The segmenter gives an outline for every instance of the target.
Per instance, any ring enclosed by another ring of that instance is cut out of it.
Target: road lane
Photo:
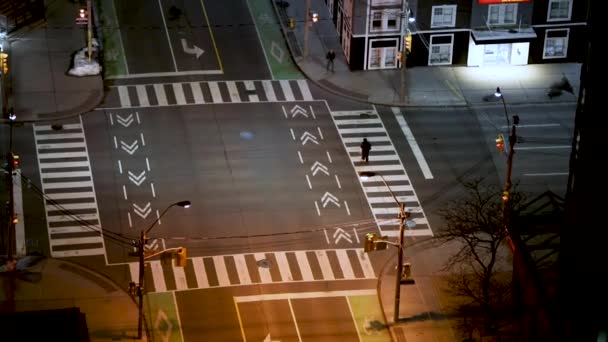
[[[175,71],[174,61],[167,38],[166,31],[159,5],[157,1],[141,0],[132,0],[130,1],[114,1],[119,24],[121,28],[121,34],[122,42],[126,57],[129,74],[169,72]]]

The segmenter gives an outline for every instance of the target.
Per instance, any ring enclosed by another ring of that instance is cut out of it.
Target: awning
[[[527,42],[538,37],[532,27],[526,27],[524,28],[498,29],[474,29],[471,31],[474,40],[476,44],[495,44],[504,43]]]

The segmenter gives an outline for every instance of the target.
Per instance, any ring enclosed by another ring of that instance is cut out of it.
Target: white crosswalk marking
[[[124,87],[119,87],[118,90],[120,100],[122,108],[123,107],[131,107],[130,98],[128,92],[128,88]]]
[[[146,90],[145,85],[136,85],[136,89],[137,95],[142,106],[148,106],[150,105],[148,97]]]
[[[289,267],[289,264],[287,260],[285,252],[277,252],[279,253],[275,253],[275,256],[277,261],[277,265],[279,269],[282,281],[293,281],[293,276]]]
[[[249,91],[255,91],[256,89],[253,81],[244,81],[245,89]],[[259,96],[256,94],[248,94],[249,103],[250,102],[259,102]]]
[[[193,266],[196,278],[198,288],[208,288],[209,284],[206,272],[204,265],[204,262],[202,257],[196,257],[191,259],[192,261]]]
[[[245,285],[251,284],[251,280],[247,267],[245,259],[245,256],[241,254],[242,255],[235,255],[234,257],[235,263],[237,270],[237,272],[239,276],[240,284]]]
[[[163,84],[154,84],[153,88],[154,86],[155,93],[158,103],[159,106],[167,106],[168,104]]]
[[[234,81],[227,81],[226,83],[231,100],[231,102],[237,103],[240,102],[240,99],[238,90],[236,85]]]
[[[177,104],[179,105],[183,105],[187,104],[182,86],[182,84],[178,83],[173,83],[172,85],[176,100]]]
[[[124,85],[114,86],[110,89],[117,89],[118,95],[119,107],[138,107],[190,105],[253,102],[282,102],[305,101],[315,101],[306,80],[254,80],[193,82],[158,84]],[[222,89],[227,90],[226,99],[222,94]],[[185,96],[188,92],[192,93],[192,98]],[[151,85],[154,91],[148,91]]]
[[[222,103],[224,102],[222,98],[220,90],[217,82],[208,82],[208,84],[212,97],[212,98],[213,103]]]
[[[167,289],[163,271],[162,268],[161,261],[157,260],[153,260],[149,262],[149,266],[151,270],[153,282],[154,282],[154,289],[158,292],[165,292]]]
[[[51,257],[60,257],[105,255],[105,249],[94,187],[84,131],[80,117],[76,120],[72,119],[61,124],[61,129],[55,129],[47,124],[33,124],[34,135],[45,208]],[[126,89],[118,94],[128,102],[128,93]]]
[[[262,283],[270,283],[272,282],[272,278],[269,267],[258,267],[258,270],[260,277]],[[258,261],[266,259],[266,257],[264,253],[255,253],[254,256],[256,261]]]
[[[196,288],[207,288],[290,282],[332,281],[367,279],[375,279],[375,274],[372,265],[366,253],[362,249],[336,250],[292,251],[246,254],[226,255],[203,257],[196,257],[189,259],[192,267],[179,268],[170,263],[166,264],[159,261],[151,261],[145,269],[145,273],[153,273],[145,278],[152,279],[153,284],[147,284],[146,288],[151,292],[179,291],[189,289],[189,285],[195,284]],[[129,271],[132,281],[139,282],[138,265],[135,261],[128,264]],[[246,260],[251,257],[257,262],[268,260],[268,264],[258,265],[257,270],[248,268]],[[333,271],[340,269],[343,276],[338,277]],[[296,279],[292,276],[292,271],[302,275]],[[289,256],[298,263],[289,265]],[[312,263],[319,265],[320,271],[311,267]],[[238,283],[231,283],[229,279],[238,279]],[[335,254],[336,258],[330,258],[327,254]],[[273,280],[273,273],[281,278]]]
[[[213,256],[213,261],[220,286],[224,287],[230,285],[230,281],[228,275],[227,269],[226,268],[225,261],[223,256]]]
[[[201,104],[205,102],[203,96],[201,87],[199,82],[191,82],[190,85],[192,91],[195,104]]]
[[[376,219],[382,235],[391,236],[398,236],[399,222],[393,218],[400,211],[390,191],[396,194],[398,200],[406,204],[406,208],[412,215],[411,220],[416,221],[416,226],[405,231],[406,236],[432,236],[433,234],[410,179],[383,123],[375,109],[371,110],[351,111],[336,111],[331,113],[336,127],[356,172],[373,172],[379,175],[360,183],[368,200],[370,208]],[[361,160],[361,153],[360,144],[364,137],[372,144],[368,164]]]
[[[311,96],[310,90],[306,81],[307,80],[298,80],[297,82],[301,92],[305,101],[312,101],[313,99],[312,94]]]
[[[294,101],[295,99],[288,80],[280,80],[280,85],[286,100],[287,101]]]
[[[305,251],[296,251],[295,253],[302,276],[304,281],[309,281],[314,280],[314,279]]]
[[[329,260],[325,251],[321,250],[314,251],[318,260],[323,274],[323,278],[327,280],[334,280],[335,278],[333,273],[331,267]]]
[[[262,83],[264,91],[269,102],[276,102],[277,100],[272,84],[272,82],[268,80],[263,80]]]

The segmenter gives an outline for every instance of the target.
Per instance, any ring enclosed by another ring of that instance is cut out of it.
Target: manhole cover
[[[272,267],[272,262],[270,260],[266,259],[262,259],[258,261],[257,262],[258,267],[266,268],[270,268],[271,265]]]

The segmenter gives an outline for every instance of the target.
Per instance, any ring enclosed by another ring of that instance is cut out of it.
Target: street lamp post
[[[399,318],[400,299],[401,285],[401,281],[403,270],[403,260],[404,238],[404,233],[406,220],[410,215],[410,213],[405,211],[405,204],[399,201],[394,193],[382,175],[372,172],[360,172],[360,178],[365,179],[378,175],[399,207],[399,215],[398,217],[400,221],[399,232],[398,257],[395,290],[394,315],[394,322],[396,323]]]
[[[504,188],[502,197],[503,201],[503,213],[502,211],[504,228],[508,234],[507,236],[511,249],[514,250],[514,246],[510,236],[509,221],[508,223],[509,217],[510,193],[512,185],[511,177],[512,175],[512,168],[514,152],[514,147],[517,141],[516,128],[519,123],[519,116],[513,114],[513,125],[510,124],[507,109],[506,102],[502,93],[498,86],[494,95],[502,100],[505,116],[507,123],[507,127],[512,126],[508,136],[509,148],[507,159],[507,169]]]
[[[156,220],[145,230],[140,230],[140,236],[139,240],[136,245],[137,249],[137,253],[139,258],[139,278],[137,286],[137,292],[139,301],[138,306],[139,315],[138,316],[138,339],[142,339],[143,313],[143,304],[144,282],[144,265],[145,257],[144,248],[146,243],[147,235],[155,225],[156,225],[169,209],[175,206],[179,206],[185,208],[189,208],[192,202],[188,201],[181,201],[172,204],[168,206]]]

